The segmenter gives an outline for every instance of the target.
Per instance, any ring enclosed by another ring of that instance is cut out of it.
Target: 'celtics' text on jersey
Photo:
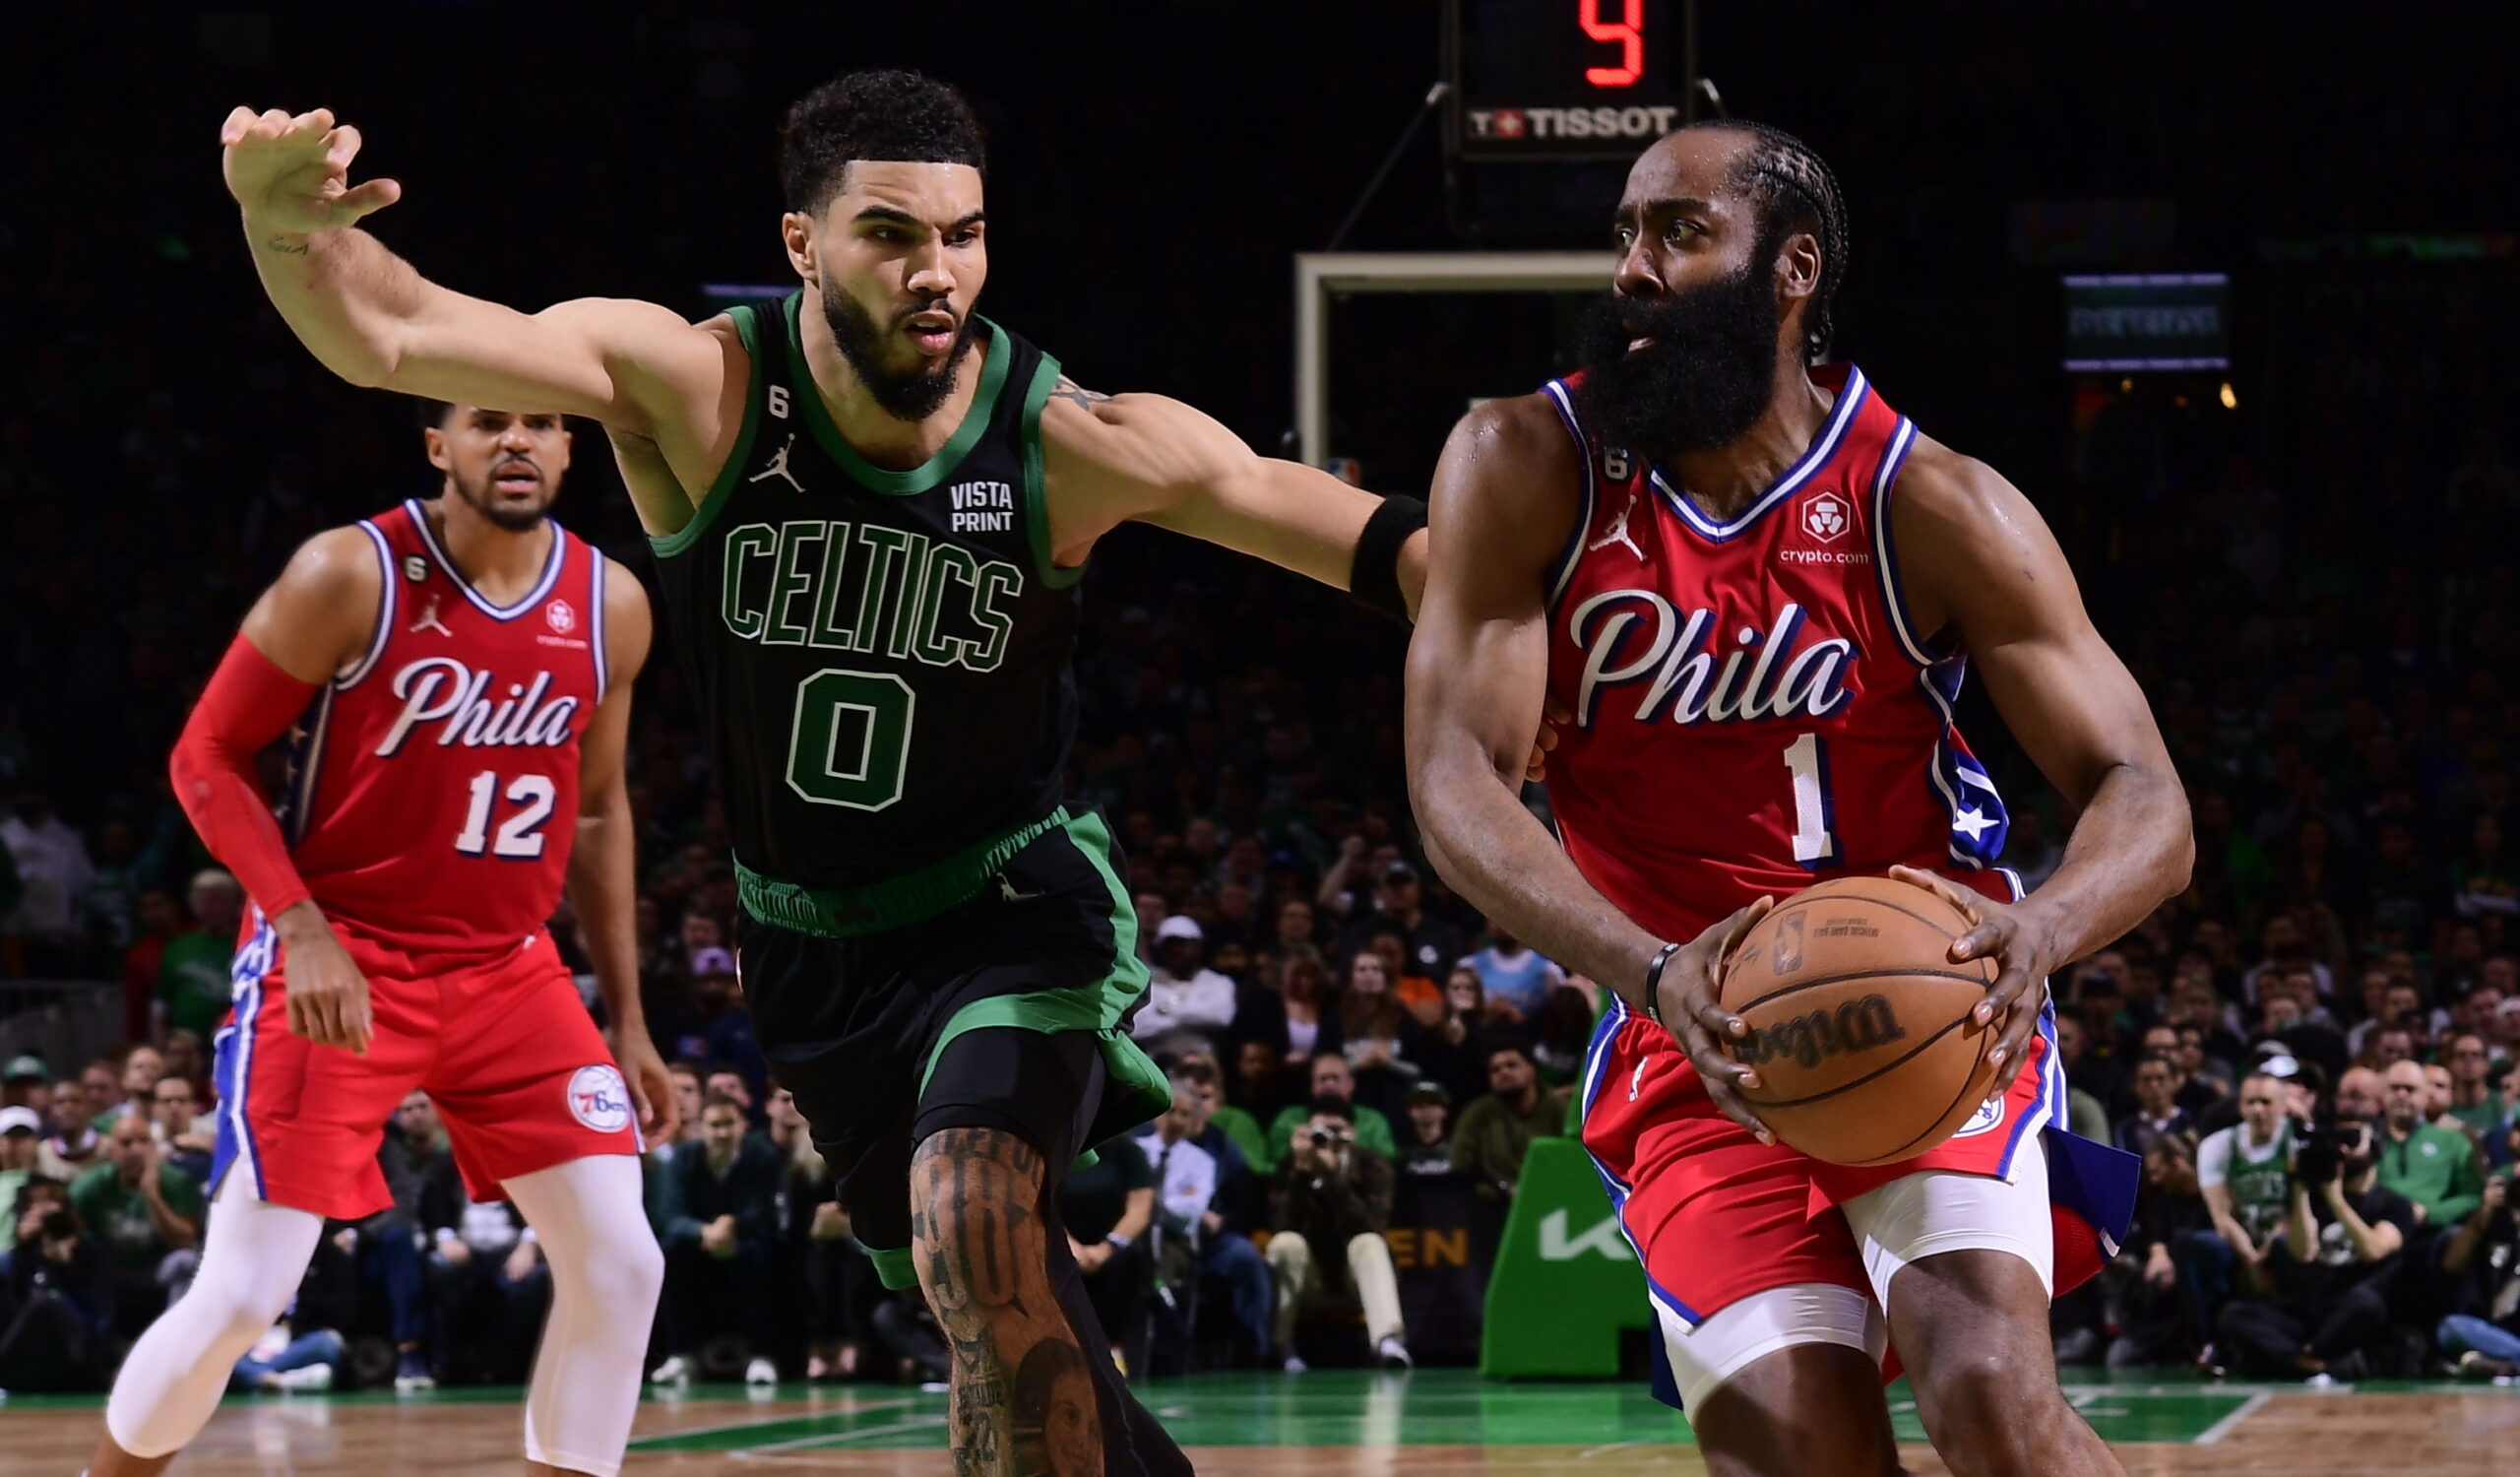
[[[1057,361],[984,318],[985,343],[973,353],[977,391],[959,429],[925,465],[901,473],[872,466],[839,435],[816,393],[797,335],[798,296],[773,308],[736,307],[732,314],[753,364],[744,425],[729,461],[686,528],[654,541],[669,630],[707,728],[738,863],[749,871],[808,888],[852,888],[918,870],[980,840],[1043,818],[1056,807],[1076,718],[1072,658],[1082,570],[1052,567],[1042,498],[1039,416],[1058,376]]]

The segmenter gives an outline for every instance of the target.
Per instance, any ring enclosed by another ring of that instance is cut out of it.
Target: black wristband
[[[1362,605],[1406,622],[1409,618],[1398,576],[1398,558],[1404,545],[1415,532],[1427,526],[1427,506],[1422,500],[1404,496],[1385,496],[1369,517],[1359,537],[1352,561],[1350,592]]]
[[[1667,964],[1681,945],[1676,942],[1668,942],[1658,952],[1650,964],[1646,973],[1643,994],[1643,1001],[1646,1013],[1657,1026],[1669,1029],[1659,1006],[1659,985]]]

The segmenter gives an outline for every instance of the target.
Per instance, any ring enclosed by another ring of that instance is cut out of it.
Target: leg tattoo
[[[1039,1209],[1046,1173],[1040,1154],[1009,1132],[984,1128],[951,1128],[928,1137],[917,1147],[912,1170],[913,1252],[923,1291],[953,1353],[950,1433],[958,1477],[1097,1477],[1102,1455],[1100,1417],[1087,1359],[1051,1289],[1045,1220]]]

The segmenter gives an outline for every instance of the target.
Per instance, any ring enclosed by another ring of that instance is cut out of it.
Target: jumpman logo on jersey
[[[1632,551],[1641,563],[1647,560],[1640,546],[1636,545],[1629,533],[1629,521],[1636,508],[1640,494],[1631,490],[1627,502],[1603,536],[1587,546],[1587,551],[1597,551],[1612,544],[1622,544]]]
[[[792,431],[788,436],[769,465],[763,470],[746,481],[756,482],[775,477],[788,481],[799,493],[805,490],[789,469],[788,463],[794,438]]]
[[[433,592],[428,598],[418,617],[408,630],[414,633],[424,630],[434,630],[438,633],[452,638],[454,633],[442,623],[438,615],[439,597]]]

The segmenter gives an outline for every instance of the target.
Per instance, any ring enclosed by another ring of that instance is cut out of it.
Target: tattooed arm
[[[912,1167],[912,1247],[921,1286],[953,1355],[949,1432],[958,1477],[1037,1477],[1098,1471],[1102,1463],[1101,1421],[1088,1359],[1056,1299],[1049,1276],[1048,1222],[1040,1211],[1047,1173],[1041,1156],[1023,1140],[1001,1130],[966,1127],[942,1130],[918,1144]]]

